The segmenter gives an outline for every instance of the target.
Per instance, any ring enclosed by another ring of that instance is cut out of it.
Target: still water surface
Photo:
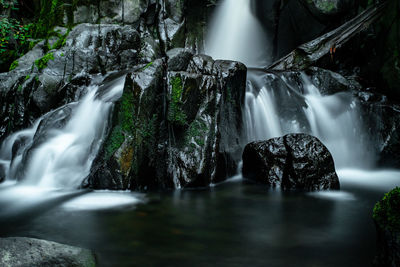
[[[28,208],[12,218],[5,216],[0,218],[0,236],[26,236],[51,240],[62,243],[90,248],[96,252],[100,266],[316,266],[371,266],[375,251],[375,228],[371,218],[373,206],[387,190],[400,182],[399,172],[394,172],[388,176],[386,172],[378,172],[360,177],[360,173],[352,171],[339,172],[342,179],[342,191],[335,193],[309,193],[291,192],[285,193],[268,189],[264,186],[245,183],[239,178],[205,190],[142,194],[126,193],[113,194],[109,192],[88,193],[78,197],[72,195],[70,200],[63,195],[46,201],[46,205],[37,204],[35,209]],[[368,179],[385,181],[389,179],[385,186],[368,183]],[[0,201],[0,208],[4,210],[6,203]]]

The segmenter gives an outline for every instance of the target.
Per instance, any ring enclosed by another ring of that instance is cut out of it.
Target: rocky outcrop
[[[382,200],[376,204],[373,213],[373,218],[375,222],[377,233],[377,256],[374,262],[374,266],[385,267],[396,267],[400,266],[400,212],[398,208],[400,204],[400,188],[397,188],[386,194]]]
[[[275,138],[266,141],[254,142],[247,145],[243,153],[243,176],[248,179],[274,187],[279,187],[283,190],[308,190],[306,191],[339,189],[340,185],[335,169],[333,158],[328,150],[317,138],[304,134],[290,134],[283,137]]]
[[[159,59],[127,75],[124,92],[115,108],[110,131],[103,148],[92,169],[92,174],[88,181],[88,186],[96,188],[127,189],[137,189],[141,190],[207,186],[211,183],[220,181],[235,173],[241,150],[242,109],[244,100],[246,77],[246,67],[242,64],[230,61],[215,61],[206,55],[194,55],[193,51],[186,49],[177,49],[167,52],[168,58]]]
[[[400,130],[400,105],[390,102],[385,96],[375,93],[372,91],[362,91],[357,93],[358,100],[360,99],[362,115],[369,135],[371,139],[372,144],[375,144],[374,150],[377,156],[377,164],[379,167],[394,168],[400,168],[400,157],[398,153],[400,150],[400,138],[399,134]]]
[[[74,28],[65,39],[65,45],[59,49],[51,50],[44,55],[43,50],[43,43],[38,44],[35,48],[23,57],[17,68],[8,73],[0,74],[0,102],[5,104],[1,106],[0,119],[0,142],[7,134],[31,125],[33,121],[45,113],[64,104],[78,100],[85,92],[86,88],[96,76],[94,74],[103,74],[114,71],[121,71],[138,64],[141,44],[138,32],[128,26],[81,24]]]
[[[5,267],[28,266],[36,267],[43,266],[56,266],[91,267],[96,266],[96,260],[94,254],[90,251],[86,249],[70,246],[48,241],[30,238],[16,237],[10,238],[0,238],[0,265]]]

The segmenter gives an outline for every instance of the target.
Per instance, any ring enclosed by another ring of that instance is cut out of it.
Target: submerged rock
[[[376,204],[373,214],[373,218],[375,222],[377,233],[377,248],[378,254],[375,259],[374,266],[385,267],[396,267],[400,266],[400,212],[399,208],[400,204],[400,188],[397,188],[386,194],[382,200]]]
[[[335,171],[333,158],[327,148],[315,137],[304,134],[290,134],[283,137],[274,138],[267,141],[254,142],[247,145],[243,153],[243,174],[245,178],[274,187],[280,187],[284,190],[309,190],[307,191],[321,190],[340,189],[338,177]]]
[[[96,260],[94,254],[90,251],[86,249],[61,244],[54,242],[31,238],[17,237],[13,237],[11,238],[0,238],[0,265],[5,267],[28,266],[36,267],[43,266],[60,266],[83,267],[91,267],[96,266]]]
[[[229,61],[214,61],[209,56],[195,55],[188,49],[175,49],[167,53],[170,57],[159,59],[127,75],[124,91],[121,99],[116,104],[108,136],[101,153],[95,161],[87,186],[99,189],[130,189],[141,190],[207,186],[211,183],[223,180],[228,176],[234,174],[241,154],[242,109],[244,101],[246,78],[246,67],[241,63]]]

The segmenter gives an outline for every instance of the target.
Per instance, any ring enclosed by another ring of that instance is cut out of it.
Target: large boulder
[[[34,267],[49,266],[60,266],[83,267],[91,267],[96,266],[96,260],[94,254],[89,250],[77,247],[70,246],[48,241],[31,238],[15,237],[10,238],[0,238],[0,265],[5,267],[30,266]]]
[[[290,134],[285,136],[271,139],[267,141],[254,142],[247,145],[243,153],[243,176],[248,179],[274,187],[279,187],[283,190],[305,190],[309,191],[322,190],[340,189],[338,177],[336,173],[333,159],[327,148],[316,138],[312,136],[304,134]]]
[[[373,218],[375,222],[377,233],[377,256],[375,259],[374,266],[385,267],[396,267],[400,266],[400,212],[399,208],[400,204],[400,188],[396,188],[385,195],[383,199],[375,205],[373,213]]]
[[[122,97],[115,106],[109,133],[101,152],[95,161],[88,182],[88,186],[99,189],[136,189],[141,190],[207,186],[211,183],[220,181],[235,173],[241,153],[242,110],[246,84],[246,67],[241,63],[229,61],[215,61],[206,55],[194,55],[192,50],[185,49],[176,49],[167,53],[168,58],[159,59],[127,75],[124,91]]]

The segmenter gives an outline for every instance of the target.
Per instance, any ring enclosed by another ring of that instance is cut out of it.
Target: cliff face
[[[242,112],[246,83],[246,68],[242,63],[226,61],[215,61],[208,56],[195,54],[203,47],[205,21],[209,4],[192,1],[126,1],[73,2],[72,6],[60,6],[64,19],[54,21],[58,35],[39,42],[27,53],[17,60],[10,72],[0,74],[1,89],[0,97],[2,105],[0,132],[0,140],[20,129],[26,128],[42,115],[61,106],[78,100],[87,93],[89,84],[106,84],[115,79],[125,79],[125,86],[121,99],[112,99],[117,102],[109,120],[108,134],[93,165],[91,174],[83,186],[100,189],[170,189],[184,187],[201,187],[223,180],[228,176],[235,174],[241,151]],[[22,153],[14,143],[13,157]],[[33,143],[41,136],[38,132],[33,138]],[[98,94],[106,93],[107,85]],[[23,155],[24,161],[28,160],[29,156]]]

